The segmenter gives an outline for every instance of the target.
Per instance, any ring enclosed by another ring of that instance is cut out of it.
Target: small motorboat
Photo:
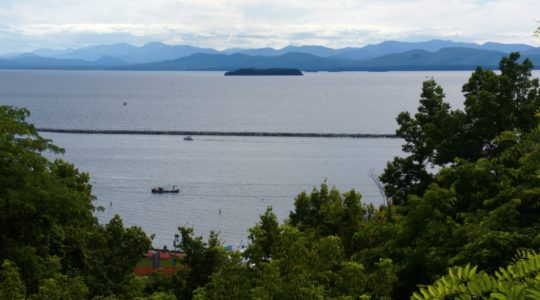
[[[179,193],[180,190],[177,187],[176,189],[176,185],[173,185],[172,189],[168,189],[163,187],[155,187],[150,190],[152,191],[150,192],[159,194],[166,193]]]
[[[185,139],[183,140],[188,141],[193,141],[193,138],[191,136],[187,136],[183,138]]]

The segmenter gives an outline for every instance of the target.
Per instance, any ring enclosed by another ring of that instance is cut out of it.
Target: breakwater
[[[241,136],[264,137],[303,137],[326,138],[398,138],[395,134],[360,133],[304,133],[282,132],[257,132],[235,131],[205,131],[159,130],[105,130],[83,129],[67,129],[45,128],[38,128],[38,131],[43,132],[82,134],[107,134],[158,135],[171,135],[194,136]]]

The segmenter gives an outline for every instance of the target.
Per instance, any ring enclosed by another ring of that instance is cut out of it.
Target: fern
[[[505,300],[514,299],[518,300],[523,299],[527,299],[540,300],[540,256],[534,252],[521,250],[517,253],[516,260],[505,268],[501,268],[493,275],[489,275],[484,272],[477,273],[477,267],[471,267],[469,264],[463,267],[455,267],[449,270],[448,274],[436,281],[433,285],[421,287],[419,291],[414,293],[410,299],[422,300],[427,299],[492,299]]]

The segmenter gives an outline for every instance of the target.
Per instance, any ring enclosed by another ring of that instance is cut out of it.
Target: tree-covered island
[[[261,68],[263,69],[255,68],[243,68],[232,71],[229,71],[224,74],[226,76],[301,76],[304,74],[300,70],[292,68]]]
[[[353,190],[343,193],[325,184],[297,196],[288,218],[281,225],[270,207],[262,214],[258,223],[248,231],[250,242],[245,252],[225,251],[217,234],[212,233],[207,241],[195,236],[192,228],[179,227],[179,246],[184,253],[181,267],[170,276],[160,271],[147,276],[136,276],[131,271],[150,247],[150,238],[138,227],[125,228],[120,218],[115,216],[108,224],[99,224],[93,215],[94,209],[89,176],[63,160],[48,161],[41,153],[63,151],[37,133],[35,127],[25,121],[29,111],[0,105],[0,260],[0,299],[281,299],[540,299],[540,255],[536,254],[540,246],[540,129],[539,125],[540,91],[538,79],[531,78],[532,63],[513,53],[500,62],[500,73],[478,68],[463,87],[465,97],[464,110],[452,109],[446,101],[443,89],[433,80],[424,81],[417,114],[399,114],[397,135],[404,140],[403,151],[409,155],[390,161],[381,177],[384,188],[384,205],[377,207],[362,202],[360,193]]]

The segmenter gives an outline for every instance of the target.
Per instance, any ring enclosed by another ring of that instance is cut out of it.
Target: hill
[[[374,58],[361,60],[345,58],[338,56],[322,57],[311,54],[295,52],[269,56],[240,54],[204,53],[197,53],[179,58],[147,63],[129,63],[129,61],[112,56],[101,56],[93,60],[73,59],[65,59],[42,57],[31,54],[20,55],[0,60],[0,69],[103,69],[126,70],[173,70],[228,71],[243,68],[294,68],[307,71],[386,71],[409,70],[472,70],[479,66],[489,69],[494,69],[498,67],[498,62],[506,53],[498,51],[459,47],[443,48],[435,52],[424,50],[412,50],[401,53],[393,53]],[[529,57],[536,66],[540,66],[540,51],[536,48],[529,48],[525,53],[524,57]],[[162,47],[161,45],[146,45],[147,48]]]
[[[402,53],[413,50],[424,50],[430,52],[436,52],[445,48],[464,48],[499,51],[505,53],[509,53],[513,51],[518,51],[522,52],[533,48],[532,46],[523,44],[513,44],[489,43],[481,44],[456,42],[445,40],[432,40],[424,42],[411,42],[387,41],[374,45],[370,45],[360,48],[350,48],[337,55],[339,57],[353,59],[369,59],[378,57],[389,54]]]
[[[363,61],[362,65],[366,67],[397,70],[400,69],[430,69],[434,68],[441,69],[471,69],[477,66],[482,66],[489,69],[497,68],[499,61],[506,54],[501,52],[489,50],[483,50],[467,48],[444,48],[436,52],[430,52],[423,50],[413,50],[397,54],[391,54],[368,60]]]
[[[403,70],[472,70],[478,66],[482,66],[489,69],[498,68],[498,63],[505,53],[496,51],[465,48],[443,48],[435,53],[423,50],[414,50],[397,54],[391,54],[368,60],[357,60],[334,57],[320,57],[313,55],[301,53],[290,53],[278,56],[254,56],[242,54],[233,54],[229,55],[219,54],[197,54],[174,60],[155,63],[125,66],[126,69],[137,70],[231,70],[241,68],[297,68],[303,70],[341,71],[380,71]],[[540,66],[540,55],[530,55],[531,60]]]
[[[429,40],[431,41],[416,42],[387,41],[362,47],[331,48],[319,45],[306,45],[298,46],[290,45],[279,49],[269,48],[232,48],[219,51],[214,49],[197,47],[186,45],[169,45],[158,42],[153,42],[140,46],[135,46],[124,43],[91,46],[74,49],[38,49],[27,54],[50,58],[63,59],[76,59],[90,61],[94,61],[104,57],[116,58],[130,64],[141,64],[176,59],[200,53],[209,54],[241,54],[253,56],[279,56],[291,53],[303,53],[325,58],[364,60],[380,57],[385,55],[402,53],[414,50],[424,50],[430,52],[436,52],[445,48],[464,48],[497,51],[504,53],[515,51],[531,54],[540,54],[540,49],[526,44],[507,44],[491,42],[483,44],[456,42],[445,40]],[[21,55],[21,53],[4,54],[1,59],[11,59]]]
[[[64,51],[51,49],[39,49],[31,53],[40,56],[61,59],[78,59],[92,61],[105,57],[110,57],[122,60],[128,63],[143,63],[167,60],[187,56],[196,53],[219,53],[216,50],[182,45],[168,45],[156,42],[152,42],[139,47],[124,43],[105,45],[100,45],[75,49],[69,49]]]
[[[356,61],[331,58],[323,58],[313,55],[301,53],[288,53],[280,56],[254,56],[242,54],[233,54],[229,55],[221,54],[196,54],[178,59],[154,63],[126,66],[125,69],[138,70],[227,70],[232,70],[242,68],[295,68],[305,70],[321,70],[346,68],[356,64]]]

